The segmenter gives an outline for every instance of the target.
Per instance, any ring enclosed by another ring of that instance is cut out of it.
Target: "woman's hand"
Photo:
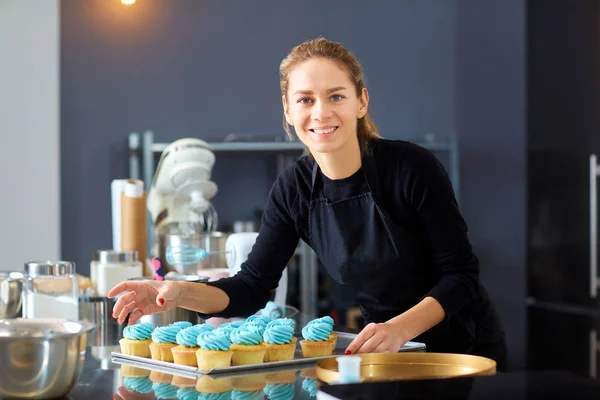
[[[183,287],[182,282],[170,281],[143,280],[141,281],[128,281],[119,283],[108,292],[107,297],[112,298],[122,294],[114,305],[112,317],[117,319],[119,323],[123,323],[129,313],[131,313],[128,324],[131,325],[138,321],[142,316],[157,313],[177,307],[178,303]]]
[[[371,323],[366,326],[349,345],[346,350],[346,354],[367,353],[397,352],[409,340],[402,329],[391,323],[387,322],[385,323]]]

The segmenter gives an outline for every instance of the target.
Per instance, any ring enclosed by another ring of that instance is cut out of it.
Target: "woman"
[[[437,159],[425,149],[407,142],[382,139],[368,113],[369,95],[364,83],[362,68],[354,56],[339,44],[320,38],[296,46],[280,65],[281,88],[285,130],[291,135],[290,127],[310,152],[279,176],[271,189],[257,240],[241,271],[236,276],[207,284],[144,281],[121,283],[110,291],[109,298],[128,290],[116,303],[114,314],[121,323],[130,312],[130,324],[142,316],[177,306],[205,314],[227,317],[249,315],[265,306],[300,238],[309,244],[334,280],[352,287],[368,324],[348,347],[345,353],[396,352],[409,340],[415,339],[426,343],[429,351],[478,354],[496,359],[499,371],[506,368],[507,359],[504,332],[488,295],[479,280],[479,263],[471,248],[465,222],[460,214],[448,176]]]

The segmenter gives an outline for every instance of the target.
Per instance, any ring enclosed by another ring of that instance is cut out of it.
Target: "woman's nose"
[[[331,117],[333,113],[331,108],[326,102],[320,101],[316,101],[313,106],[312,109],[311,115],[312,119],[317,120],[323,120]]]

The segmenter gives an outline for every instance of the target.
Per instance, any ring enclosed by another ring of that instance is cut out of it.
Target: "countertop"
[[[87,353],[85,364],[77,384],[67,398],[71,400],[114,399],[118,400],[167,399],[216,399],[221,400],[234,399],[269,399],[276,400],[330,398],[349,399],[508,399],[513,400],[528,399],[600,399],[600,382],[561,371],[525,371],[499,374],[489,377],[438,380],[430,381],[406,381],[379,383],[366,383],[347,385],[323,385],[318,388],[314,366],[302,366],[295,370],[275,371],[240,377],[213,378],[204,377],[198,380],[157,373],[119,365],[110,361],[110,348],[90,348]],[[208,394],[217,386],[229,389],[225,395],[219,396]],[[142,391],[155,388],[145,395],[136,391],[131,388],[136,387]],[[318,390],[323,391],[317,395]]]

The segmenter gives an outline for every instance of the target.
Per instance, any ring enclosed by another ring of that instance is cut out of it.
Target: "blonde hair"
[[[280,85],[282,96],[287,96],[289,75],[293,68],[302,63],[316,57],[322,58],[336,62],[346,70],[356,89],[356,93],[359,98],[362,94],[362,89],[365,88],[363,71],[361,65],[353,54],[339,43],[320,37],[300,44],[293,48],[291,52],[283,59],[280,65]],[[370,151],[370,141],[373,139],[379,139],[383,137],[379,134],[375,124],[367,112],[363,117],[358,119],[357,124],[357,135],[361,153],[365,154]],[[290,138],[295,138],[284,115],[283,122],[283,127]]]

